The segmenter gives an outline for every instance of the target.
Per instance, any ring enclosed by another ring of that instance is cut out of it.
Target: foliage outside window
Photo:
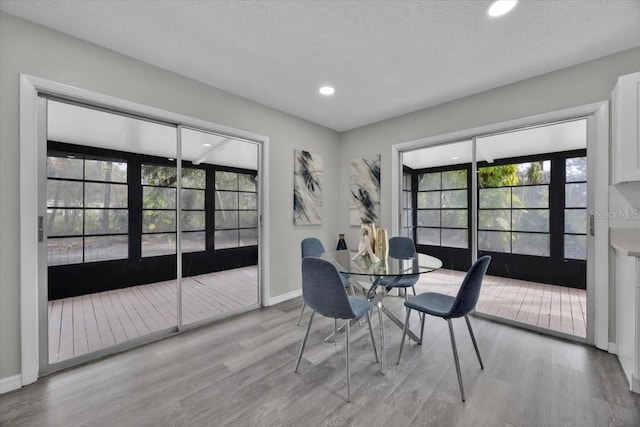
[[[149,164],[141,164],[142,201],[142,257],[147,257],[172,254],[176,254],[176,220],[177,168],[173,166],[165,166]],[[182,234],[182,252],[202,251],[206,250],[205,225],[205,201],[206,173],[204,169],[182,168],[182,182],[181,199],[182,209],[180,215]]]
[[[257,185],[257,176],[250,174],[222,171],[216,171],[215,175],[214,250],[257,245],[258,234]]]
[[[423,245],[465,248],[469,248],[468,225],[468,206],[467,173],[467,169],[418,174],[417,213],[417,243]]]
[[[550,229],[549,190],[551,161],[542,161],[483,167],[479,168],[478,231],[478,250],[541,256],[550,256]]]
[[[585,260],[587,248],[587,189],[586,184],[587,170],[586,157],[566,158],[565,168],[564,231],[564,258]]]
[[[128,258],[128,203],[127,162],[119,159],[113,159],[50,151],[47,158],[47,216],[46,220],[47,238],[47,257],[49,266],[93,262]]]

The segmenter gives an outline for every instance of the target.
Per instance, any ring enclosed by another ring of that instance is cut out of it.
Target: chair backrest
[[[344,286],[337,268],[330,262],[321,258],[307,257],[302,259],[302,284],[303,298],[306,304],[314,310],[326,317],[344,319],[350,319],[355,317],[347,296]]]
[[[486,255],[478,259],[471,267],[467,273],[458,292],[456,299],[448,316],[446,317],[453,318],[463,317],[476,307],[480,292],[481,285],[491,260],[490,256]]]
[[[314,237],[309,237],[302,240],[301,245],[301,255],[303,259],[306,257],[320,257],[325,251],[324,247],[320,240]]]
[[[394,258],[405,259],[409,259],[414,257],[416,252],[415,248],[415,244],[411,238],[407,237],[396,236],[389,239],[389,255]]]

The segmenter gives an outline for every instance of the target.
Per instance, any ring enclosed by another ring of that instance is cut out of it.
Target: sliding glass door
[[[170,169],[176,155],[176,127],[50,99],[47,104],[46,236],[47,240],[48,294],[48,364],[65,366],[69,360],[83,360],[90,354],[100,354],[111,348],[119,348],[153,335],[165,333],[176,328],[176,287],[175,238],[170,234],[175,224],[175,211],[171,211],[173,199],[170,174],[161,173]],[[156,158],[159,163],[153,173],[140,158]]]
[[[46,307],[41,308],[43,322],[41,342],[41,372],[49,372],[143,343],[155,338],[254,308],[259,306],[258,262],[259,220],[259,144],[230,137],[57,99],[48,99],[46,103],[46,167],[43,233],[47,246]]]
[[[181,325],[198,324],[259,306],[258,264],[258,178],[259,148],[257,144],[199,130],[181,128],[182,160],[182,186],[180,206],[182,262],[181,303]]]
[[[443,259],[443,271],[424,277],[435,285],[455,282],[477,256],[491,255],[492,259],[477,309],[480,314],[537,329],[545,329],[557,334],[581,338],[586,338],[587,215],[587,118],[582,118],[486,135],[479,135],[470,140],[427,147],[403,153],[402,225],[401,232],[414,238],[418,251]],[[449,294],[456,293],[451,289],[443,289]]]

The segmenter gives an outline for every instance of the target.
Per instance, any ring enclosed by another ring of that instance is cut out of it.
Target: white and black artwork
[[[322,216],[322,184],[321,180],[323,171],[323,163],[322,156],[317,154],[313,154],[307,151],[298,150],[294,150],[294,198],[293,203],[294,225],[308,225],[321,224]]]
[[[367,159],[355,159],[351,160],[350,169],[350,188],[351,192],[350,209],[350,225],[359,225],[364,222],[368,222],[379,223],[380,195],[380,168],[381,156],[377,155]]]

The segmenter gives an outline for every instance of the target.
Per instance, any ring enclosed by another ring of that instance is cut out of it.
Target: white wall
[[[322,226],[294,227],[292,219],[293,150],[297,148],[323,155],[325,168],[324,182],[325,188],[338,188],[339,172],[331,169],[338,164],[338,134],[334,131],[122,55],[95,45],[0,12],[0,155],[0,282],[0,379],[20,374],[19,226],[20,220],[18,186],[19,180],[19,73],[27,74],[228,126],[264,135],[270,137],[270,212],[271,248],[270,298],[300,290],[300,270],[298,262],[300,240],[309,235],[317,236],[329,246],[336,242],[338,198],[331,191],[325,191],[323,208],[324,222]]]
[[[381,226],[391,228],[391,181],[389,177],[391,170],[391,146],[396,143],[431,137],[563,109],[609,99],[618,76],[640,70],[640,47],[585,63],[491,90],[345,132],[341,134],[340,160],[341,178],[339,221],[340,228],[347,231],[348,244],[355,245],[357,241],[357,228],[349,226],[348,208],[349,204],[349,163],[352,158],[381,154]],[[473,73],[483,72],[479,70],[470,70],[468,78],[473,78]]]

